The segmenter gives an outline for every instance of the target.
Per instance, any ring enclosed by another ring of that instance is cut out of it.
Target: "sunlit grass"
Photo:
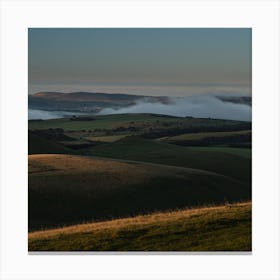
[[[246,203],[229,204],[221,206],[208,207],[145,215],[129,218],[89,224],[84,224],[52,230],[34,232],[29,234],[29,251],[251,251],[251,202]]]

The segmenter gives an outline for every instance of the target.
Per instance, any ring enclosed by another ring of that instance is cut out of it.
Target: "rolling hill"
[[[240,131],[234,131],[218,132],[214,132],[194,133],[188,133],[174,136],[168,137],[163,137],[157,140],[161,141],[165,141],[169,143],[182,141],[191,140],[201,140],[209,138],[222,138],[230,136],[241,135],[247,134],[251,135],[251,130],[244,130]]]
[[[57,110],[64,111],[71,110],[69,111],[90,112],[98,112],[100,109],[108,107],[113,108],[119,108],[134,105],[139,101],[144,101],[152,103],[157,103],[168,104],[172,101],[167,97],[159,97],[139,95],[134,95],[118,93],[111,94],[107,93],[83,92],[70,92],[66,93],[62,92],[39,92],[28,96],[29,108],[30,109],[51,110],[49,111]]]
[[[148,215],[89,224],[83,224],[51,230],[41,231],[29,233],[29,238],[28,245],[29,251],[141,251],[248,251],[252,251],[251,228],[251,203],[246,203],[228,204],[224,206],[206,207],[162,213],[156,213]]]
[[[48,228],[80,223],[84,221],[93,221],[104,220],[140,214],[212,203],[222,203],[226,201],[232,201],[249,200],[251,196],[251,189],[249,185],[227,176],[203,170],[159,164],[99,158],[71,155],[29,155],[29,230]]]
[[[243,130],[239,131],[235,131],[215,132],[188,133],[174,136],[170,136],[159,138],[158,140],[173,144],[184,146],[216,146],[220,145],[225,146],[241,146],[250,147],[252,139],[251,130]]]
[[[151,137],[151,133],[163,132],[164,135],[151,138],[156,138],[164,136],[172,136],[186,133],[214,131],[214,132],[221,131],[226,131],[247,130],[251,129],[251,123],[249,122],[228,120],[204,118],[181,117],[177,117],[166,115],[146,113],[131,113],[127,114],[99,115],[92,116],[86,120],[84,116],[46,120],[29,120],[29,129],[39,129],[60,128],[66,131],[71,131],[94,130],[99,129],[108,130],[125,129],[131,132],[135,128],[138,130]]]
[[[251,180],[251,162],[250,158],[246,158],[231,150],[231,153],[219,151],[208,149],[198,149],[190,147],[183,147],[157,141],[154,141],[136,136],[129,136],[121,139],[113,143],[99,145],[88,150],[87,153],[96,156],[124,159],[147,162],[157,163],[165,165],[171,165],[205,170],[218,173],[222,175],[231,177],[250,184]]]

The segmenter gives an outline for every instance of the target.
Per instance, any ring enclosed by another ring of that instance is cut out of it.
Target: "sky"
[[[110,28],[29,28],[28,35],[29,94],[45,90],[70,91],[100,91],[113,93],[117,92],[141,94],[185,96],[206,93],[236,94],[251,95],[251,29],[245,28]]]

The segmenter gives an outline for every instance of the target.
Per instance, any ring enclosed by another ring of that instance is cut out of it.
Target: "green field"
[[[120,134],[118,135],[101,136],[94,136],[84,137],[85,139],[93,141],[102,142],[111,143],[121,139],[125,137],[129,136],[131,135],[125,134]]]
[[[239,131],[233,131],[217,132],[213,132],[193,133],[188,133],[169,137],[169,136],[157,139],[160,141],[164,141],[172,143],[174,141],[196,140],[201,140],[207,138],[222,138],[228,136],[242,135],[251,133],[251,130],[243,130]]]
[[[38,129],[61,128],[67,131],[71,130],[76,131],[86,130],[103,129],[112,129],[120,127],[128,127],[135,126],[142,129],[149,128],[149,127],[156,128],[184,127],[186,128],[189,127],[193,128],[196,127],[202,127],[207,128],[207,126],[213,126],[219,128],[225,126],[235,126],[247,124],[246,123],[238,121],[225,120],[211,119],[189,118],[176,117],[170,116],[151,114],[116,114],[114,115],[104,115],[94,116],[94,120],[86,121],[83,120],[79,121],[72,121],[68,118],[45,120],[35,120],[29,121],[29,129]]]
[[[105,129],[109,129],[117,127],[121,125],[127,125],[133,122],[139,122],[141,123],[146,122],[150,122],[155,123],[158,121],[164,121],[174,123],[179,120],[184,119],[180,118],[165,116],[160,116],[149,114],[118,114],[114,115],[109,115],[95,116],[95,120],[89,121],[70,121],[69,118],[55,119],[47,120],[29,121],[29,129],[40,129],[57,128],[61,128],[65,130],[74,130],[81,131],[79,130]]]
[[[209,148],[202,150],[190,147],[183,147],[165,143],[157,142],[139,137],[133,136],[131,137],[127,137],[113,143],[99,145],[88,150],[87,153],[94,156],[99,156],[113,158],[126,159],[145,162],[150,162],[162,164],[186,167],[200,169],[214,172],[237,179],[238,180],[249,182],[251,181],[251,168],[250,159],[239,155],[240,151],[236,153],[222,152],[224,148],[221,148],[219,152],[215,150],[213,151]]]
[[[228,153],[230,154],[235,155],[246,158],[251,160],[252,156],[252,150],[248,148],[240,148],[222,147],[189,147],[188,149],[195,151],[208,152]]]
[[[174,212],[158,213],[149,215],[98,223],[80,225],[53,230],[29,233],[29,251],[197,251],[252,251],[251,232],[251,203],[242,203],[240,204],[229,204],[225,206],[196,209],[184,210]]]

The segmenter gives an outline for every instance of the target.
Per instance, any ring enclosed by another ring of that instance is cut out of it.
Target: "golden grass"
[[[110,185],[115,187],[142,182],[148,178],[159,175],[160,171],[155,168],[149,168],[148,166],[129,163],[116,160],[92,158],[93,157],[71,155],[51,154],[40,154],[36,155],[29,155],[28,159],[29,173],[29,177],[31,184],[39,176],[64,176],[71,175],[71,178],[79,176],[83,182],[94,182],[95,185],[106,186]],[[67,176],[62,183],[64,185],[70,184]],[[39,184],[44,186],[44,180]]]
[[[55,229],[38,231],[29,233],[28,236],[29,240],[42,239],[46,239],[58,236],[62,234],[70,234],[80,233],[99,232],[105,230],[120,230],[131,226],[135,226],[139,227],[147,225],[154,225],[169,222],[175,222],[184,219],[188,219],[197,216],[215,216],[228,211],[238,212],[239,209],[251,209],[251,202],[240,202],[240,203],[212,206],[208,206],[196,208],[191,208],[183,210],[179,210],[167,212],[162,212],[154,213],[146,215],[140,215],[135,217],[127,218],[116,219],[109,221],[92,223],[88,223],[71,226]]]
[[[83,174],[93,176],[105,175],[117,178],[123,183],[127,182],[131,183],[136,181],[140,182],[148,178],[160,176],[163,174],[173,176],[181,176],[183,171],[185,176],[192,174],[211,175],[217,175],[217,174],[202,170],[189,168],[172,166],[150,163],[145,163],[126,160],[117,160],[113,159],[73,155],[51,154],[38,154],[34,155],[28,155],[28,161],[29,175],[32,176],[39,174],[49,175],[64,174]]]
[[[93,173],[111,171],[109,172],[113,173],[124,173],[128,171],[135,171],[135,165],[128,163],[116,160],[104,159],[95,158],[84,156],[69,155],[53,154],[39,154],[35,155],[29,155],[29,172],[38,171],[44,172],[47,167],[52,168],[58,172],[74,173]]]

